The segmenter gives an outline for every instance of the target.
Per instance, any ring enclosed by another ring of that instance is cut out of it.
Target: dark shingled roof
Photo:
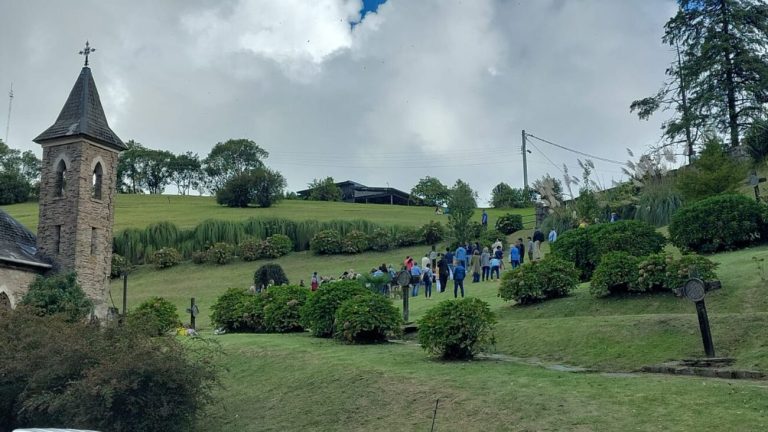
[[[89,67],[84,67],[70,93],[68,98],[55,123],[33,140],[40,144],[53,139],[76,136],[83,136],[102,144],[107,145],[119,151],[128,149],[121,140],[110,128],[107,122],[91,72]]]
[[[18,264],[24,264],[37,267],[48,268],[52,267],[46,261],[37,255],[36,241],[36,237],[28,230],[17,221],[0,209],[0,261],[6,261]]]

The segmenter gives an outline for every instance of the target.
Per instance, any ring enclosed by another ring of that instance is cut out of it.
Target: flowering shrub
[[[334,334],[335,338],[348,343],[374,343],[386,341],[388,332],[399,333],[400,325],[402,321],[399,310],[394,306],[389,298],[368,291],[368,293],[357,295],[342,302],[336,311],[334,325]]]
[[[492,332],[496,320],[487,303],[477,298],[470,297],[457,300],[446,300],[429,309],[418,322],[419,328],[418,339],[423,349],[444,359],[470,359],[481,349],[495,341]]]
[[[152,261],[155,265],[157,269],[162,269],[171,267],[179,264],[182,259],[180,253],[174,248],[166,247],[156,251],[152,255]]]
[[[502,276],[498,294],[504,301],[514,300],[519,304],[528,304],[553,298],[562,297],[566,295],[575,288],[578,282],[578,271],[571,262],[550,255],[542,260],[531,262],[512,270],[505,272]]]

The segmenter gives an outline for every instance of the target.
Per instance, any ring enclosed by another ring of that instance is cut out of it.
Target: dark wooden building
[[[353,181],[348,180],[334,184],[341,189],[342,201],[352,203],[403,205],[407,205],[411,204],[410,195],[403,191],[389,187],[369,187]],[[297,191],[298,195],[305,199],[309,197],[311,189]]]

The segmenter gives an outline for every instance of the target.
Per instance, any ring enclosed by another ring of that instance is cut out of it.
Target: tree
[[[230,179],[236,175],[258,168],[264,167],[263,160],[269,156],[268,152],[260,147],[253,141],[246,139],[230,139],[223,143],[217,143],[203,162],[205,167],[205,170],[210,180],[209,190],[214,193]]]
[[[341,190],[335,183],[333,177],[327,177],[321,180],[315,179],[307,185],[310,190],[308,197],[309,200],[318,201],[341,201]]]
[[[522,208],[530,205],[533,201],[533,190],[529,188],[528,193],[523,189],[513,188],[507,184],[502,182],[493,188],[491,194],[491,205],[496,208]]]
[[[450,189],[436,178],[428,176],[421,179],[411,190],[411,195],[420,198],[426,206],[442,206],[448,201],[450,193]]]
[[[167,151],[159,150],[145,149],[143,155],[144,159],[143,166],[142,186],[146,187],[147,191],[151,194],[162,194],[166,186],[171,183],[171,165],[174,155]]]
[[[130,140],[125,143],[128,148],[119,154],[117,172],[118,190],[122,193],[142,193],[141,185],[143,173],[143,167],[142,167],[144,152],[147,149],[133,140]]]
[[[250,204],[254,203],[264,208],[269,207],[283,197],[283,190],[286,186],[286,182],[283,176],[278,172],[270,170],[266,168],[259,168],[236,175],[232,178],[222,187],[216,192],[217,203],[233,207],[246,207]]]
[[[678,0],[679,8],[677,14],[666,23],[663,41],[679,50],[678,62],[670,67],[667,73],[672,77],[672,85],[666,85],[656,96],[633,102],[632,109],[637,110],[641,118],[646,118],[661,107],[673,107],[680,113],[678,118],[664,128],[664,137],[673,142],[682,134],[686,134],[688,141],[694,140],[692,131],[710,129],[730,136],[730,146],[739,146],[741,133],[755,119],[764,114],[764,105],[768,100],[768,57],[765,53],[765,47],[768,43],[768,5],[758,0]],[[670,95],[679,97],[666,98]]]
[[[706,142],[704,148],[698,158],[689,166],[679,171],[677,185],[687,202],[696,201],[711,196],[735,191],[746,180],[747,172],[746,166],[736,161],[727,154],[720,140],[716,137],[709,136]]]
[[[191,190],[197,188],[201,172],[202,172],[201,164],[198,154],[187,151],[186,153],[173,156],[170,162],[170,181],[175,184],[180,195],[188,195]]]
[[[0,139],[0,204],[8,204],[24,202],[28,200],[39,183],[40,173],[42,162],[30,151],[20,152],[19,150],[10,148]]]
[[[448,226],[453,235],[454,240],[462,244],[470,240],[471,233],[469,227],[471,218],[477,206],[477,193],[466,183],[461,180],[457,180],[450,192],[448,200],[448,217],[449,219]]]
[[[768,120],[762,118],[754,121],[746,132],[743,142],[755,162],[763,162],[768,154]]]

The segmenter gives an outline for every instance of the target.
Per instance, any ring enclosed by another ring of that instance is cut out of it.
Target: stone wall
[[[54,260],[56,271],[76,271],[79,283],[86,294],[94,303],[97,316],[105,317],[107,308],[107,289],[111,264],[112,246],[112,230],[114,219],[114,200],[116,189],[117,152],[87,140],[79,139],[73,142],[56,142],[44,145],[41,181],[39,222],[37,239],[40,252]],[[62,197],[56,196],[56,169],[60,160],[64,160],[67,167],[67,178],[65,191]],[[102,169],[102,187],[101,200],[92,196],[94,169],[98,163]],[[57,225],[61,229],[57,254]]]
[[[30,283],[34,280],[38,273],[14,267],[8,267],[0,266],[0,293],[5,293],[8,297],[11,303],[11,307],[15,307],[21,300],[28,289]]]

